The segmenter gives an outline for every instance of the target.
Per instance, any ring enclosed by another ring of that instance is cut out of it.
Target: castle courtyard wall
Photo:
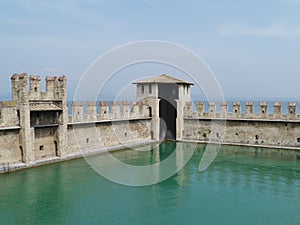
[[[153,97],[132,103],[127,102],[72,102],[72,112],[69,116],[66,96],[66,77],[46,77],[46,92],[41,90],[41,80],[39,76],[27,76],[27,74],[13,74],[12,79],[12,102],[0,102],[0,173],[18,169],[71,159],[87,154],[102,152],[107,149],[124,148],[136,144],[159,141],[160,135],[159,99]],[[182,102],[177,100],[177,114],[176,123],[177,141],[182,141],[263,147],[276,148],[281,155],[286,154],[288,149],[300,158],[300,115],[296,115],[296,103],[288,103],[287,114],[283,116],[281,103],[276,102],[273,107],[274,112],[269,114],[267,102],[261,102],[258,115],[254,113],[254,102],[247,102],[245,107],[238,102],[233,103],[232,112],[228,112],[228,103],[224,102],[220,103],[219,112],[215,102],[209,102],[206,110],[204,102],[198,102],[194,108],[188,97],[189,90]],[[245,112],[241,112],[241,108],[246,108]]]
[[[68,140],[67,153],[69,154],[89,152],[89,151],[107,147],[122,145],[130,144],[131,143],[152,141],[151,140],[150,130],[151,126],[151,119],[144,119],[140,120],[128,120],[112,121],[92,123],[73,124],[69,124],[67,134]]]
[[[19,129],[2,129],[0,127],[0,166],[6,167],[9,164],[22,163],[22,152],[19,145]]]
[[[259,146],[265,147],[267,146],[276,147],[300,148],[299,137],[300,139],[300,122],[283,122],[276,121],[272,122],[268,121],[242,120],[216,120],[194,119],[184,119],[184,140],[190,140],[204,142],[209,142],[246,145]],[[224,129],[224,133],[220,131]]]
[[[228,103],[224,102],[220,102],[220,111],[217,112],[216,108],[216,103],[212,102],[208,103],[208,109],[204,108],[204,102],[196,102],[196,111],[193,111],[192,102],[187,102],[184,111],[184,126],[182,131],[183,135],[182,140],[189,141],[193,141],[205,143],[220,143],[233,145],[256,146],[261,147],[280,148],[300,150],[300,120],[299,115],[296,115],[296,103],[288,103],[288,113],[285,115],[282,114],[282,107],[281,103],[275,102],[273,108],[274,112],[268,114],[268,103],[264,102],[260,102],[259,111],[256,115],[254,112],[254,102],[247,102],[245,108],[245,112],[241,112],[241,105],[238,101],[233,103],[232,112],[228,112]]]

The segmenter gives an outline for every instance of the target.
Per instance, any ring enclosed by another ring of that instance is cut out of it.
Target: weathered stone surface
[[[45,163],[54,160],[63,160],[74,155],[79,155],[99,148],[160,139],[161,120],[160,104],[162,98],[159,94],[159,83],[137,83],[137,102],[131,106],[129,102],[110,102],[102,101],[98,106],[96,102],[72,102],[72,115],[68,116],[66,80],[66,76],[46,78],[46,92],[41,91],[41,80],[39,76],[30,76],[28,81],[28,74],[15,74],[11,77],[12,87],[12,102],[0,102],[0,173],[2,165],[21,164],[25,167],[34,166],[42,161]],[[233,103],[232,112],[228,112],[228,102],[222,102],[218,113],[216,103],[210,101],[206,112],[204,102],[197,102],[195,113],[190,98],[190,84],[181,83],[173,90],[178,99],[169,99],[177,111],[173,121],[176,126],[176,140],[184,140],[242,145],[283,147],[300,150],[300,116],[296,114],[296,103],[288,103],[288,115],[282,115],[282,104],[278,102],[274,104],[274,113],[268,113],[268,106],[267,102],[260,102],[259,114],[254,114],[254,102],[246,102],[245,112],[241,112],[241,102]]]

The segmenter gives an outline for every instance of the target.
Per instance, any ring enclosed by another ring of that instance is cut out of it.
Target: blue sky
[[[116,46],[130,42],[142,40],[160,40],[173,42],[189,48],[200,56],[210,67],[214,72],[226,97],[231,98],[247,98],[251,99],[264,98],[300,98],[299,86],[300,82],[300,1],[296,0],[230,0],[226,1],[220,0],[203,1],[199,0],[176,1],[154,0],[68,0],[62,1],[54,0],[50,1],[44,0],[0,0],[0,7],[0,72],[1,76],[0,89],[0,99],[7,98],[10,91],[10,76],[16,72],[26,72],[30,74],[45,76],[65,74],[68,78],[69,99],[71,98],[82,74],[94,60]],[[180,73],[167,68],[157,67],[143,71],[136,68],[136,73],[141,73],[141,77],[171,72],[175,76],[181,77]],[[192,95],[198,95],[196,89]]]

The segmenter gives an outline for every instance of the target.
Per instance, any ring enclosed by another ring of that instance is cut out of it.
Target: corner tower
[[[190,101],[190,88],[193,83],[175,78],[171,76],[166,74],[162,74],[162,75],[154,77],[147,78],[133,82],[137,85],[137,101],[144,102],[150,106],[151,113],[152,117],[152,125],[153,139],[158,140],[166,139],[177,140],[182,140],[183,119],[183,115],[185,103]]]
[[[28,165],[33,164],[37,161],[61,157],[65,155],[67,124],[68,115],[67,104],[66,81],[65,76],[57,77],[46,77],[46,92],[41,91],[41,80],[40,76],[29,76],[25,73],[22,74],[15,74],[11,77],[12,87],[12,100],[16,103],[17,113],[19,118],[21,130],[20,131],[19,145],[22,150],[22,155],[24,155],[22,161]]]

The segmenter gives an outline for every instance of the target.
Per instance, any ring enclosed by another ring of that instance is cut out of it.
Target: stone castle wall
[[[130,104],[129,102],[100,102],[99,104],[95,102],[86,102],[88,103],[76,102],[72,102],[72,114],[68,116],[68,108],[66,96],[66,77],[46,77],[46,91],[41,90],[41,78],[38,76],[29,76],[26,74],[15,74],[11,77],[12,85],[12,101],[8,102],[0,102],[0,173],[9,171],[67,159],[81,156],[92,151],[96,152],[100,149],[106,147],[116,147],[122,145],[142,142],[151,141],[151,121],[149,106],[142,102]]]
[[[83,153],[103,147],[122,145],[131,143],[147,141],[151,140],[151,118],[149,115],[149,106],[140,102],[131,104],[128,102],[111,102],[103,101],[98,103],[94,102],[72,102],[72,115],[69,116],[67,133],[68,137],[68,141],[67,152],[72,153],[80,152]]]
[[[53,162],[65,160],[76,157],[80,157],[84,154],[96,153],[106,148],[110,149],[144,142],[158,141],[160,137],[160,121],[159,98],[143,98],[139,101],[134,103],[124,102],[74,102],[70,103],[71,112],[69,116],[67,99],[66,80],[65,76],[57,77],[46,77],[45,92],[41,87],[41,78],[37,76],[29,76],[25,74],[15,74],[11,77],[12,87],[12,101],[6,102],[0,102],[0,172],[30,167]],[[218,108],[215,102],[210,102],[206,110],[204,102],[197,102],[195,108],[187,97],[177,100],[176,138],[181,141],[193,141],[205,143],[218,143],[292,149],[300,150],[300,116],[296,114],[296,103],[288,103],[288,114],[282,114],[282,103],[276,102],[273,107],[273,113],[268,113],[268,106],[267,102],[260,102],[259,113],[255,113],[253,102],[247,102],[245,106],[245,112],[241,112],[241,103],[237,102],[233,103],[232,112],[228,112],[228,103],[222,102]]]
[[[278,102],[275,103],[273,107],[274,112],[268,115],[268,104],[265,102],[261,102],[259,108],[259,114],[254,114],[254,106],[253,102],[247,102],[245,108],[245,112],[241,113],[241,104],[238,102],[233,103],[232,112],[228,112],[228,103],[224,102],[220,103],[220,111],[216,112],[216,103],[210,101],[207,111],[204,107],[204,102],[196,102],[196,111],[193,111],[192,103],[188,102],[185,107],[184,113],[185,113],[184,121],[183,138],[185,140],[190,140],[202,142],[211,142],[231,144],[259,146],[268,147],[276,147],[300,149],[300,119],[299,115],[296,115],[296,103],[288,103],[288,113],[285,115],[282,114],[282,104]]]

